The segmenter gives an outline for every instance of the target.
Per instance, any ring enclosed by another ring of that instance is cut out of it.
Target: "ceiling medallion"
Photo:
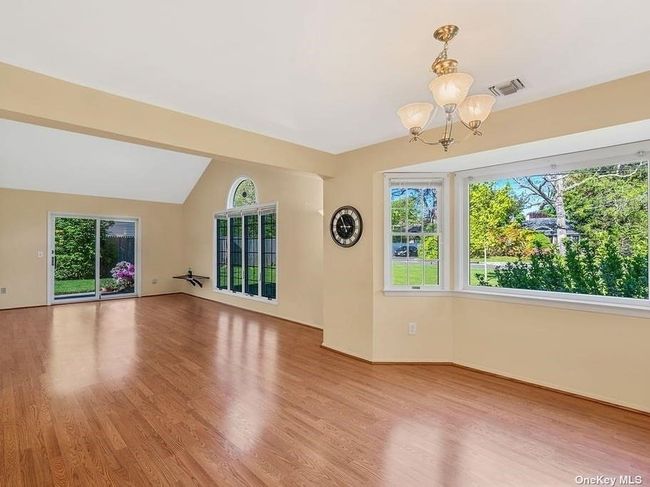
[[[397,112],[404,127],[408,129],[411,136],[409,142],[419,141],[428,145],[441,145],[446,153],[455,140],[452,135],[454,116],[457,115],[461,122],[475,135],[483,135],[478,129],[488,117],[495,102],[495,97],[489,94],[467,95],[473,83],[473,77],[467,73],[457,72],[458,61],[448,57],[448,43],[457,35],[459,28],[454,25],[447,25],[437,28],[433,35],[435,39],[443,43],[443,49],[432,64],[432,70],[437,77],[430,82],[429,88],[437,105],[444,110],[445,118],[444,134],[437,142],[430,142],[422,139],[421,134],[430,120],[434,105],[428,102],[412,103],[401,107]]]

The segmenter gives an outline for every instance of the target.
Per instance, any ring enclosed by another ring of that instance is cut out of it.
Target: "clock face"
[[[337,244],[343,247],[350,247],[356,244],[361,236],[362,232],[362,221],[361,216],[356,208],[349,206],[344,206],[335,211],[332,217],[330,229],[332,237]]]

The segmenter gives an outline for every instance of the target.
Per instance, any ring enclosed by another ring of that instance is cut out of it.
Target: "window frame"
[[[649,167],[650,141],[639,142],[521,161],[463,171],[455,173],[457,224],[455,239],[459,250],[455,259],[455,291],[462,294],[475,295],[491,299],[500,299],[505,301],[528,302],[545,305],[564,305],[578,309],[599,310],[614,308],[633,310],[650,311],[650,299],[642,299],[523,289],[480,286],[470,284],[469,245],[469,184],[521,176],[542,174],[548,171],[565,172],[573,170],[619,164],[626,158],[638,158],[641,153]],[[650,166],[648,172],[648,202],[649,224],[648,233],[650,241]],[[650,279],[650,248],[648,256]]]
[[[279,290],[278,282],[279,268],[278,203],[274,202],[266,204],[260,204],[236,207],[213,213],[212,236],[213,243],[212,260],[212,273],[214,277],[212,287],[213,291],[220,294],[258,301],[269,304],[278,304]],[[275,285],[276,284],[275,298],[270,299],[262,296],[261,291],[262,280],[260,278],[262,271],[262,257],[261,252],[262,240],[261,215],[265,213],[275,213],[276,223],[275,243],[276,247]],[[245,242],[246,238],[245,225],[245,215],[257,215],[258,229],[258,295],[252,295],[245,292],[246,284],[245,273],[246,261]],[[242,291],[231,291],[230,286],[230,222],[233,217],[242,219],[241,243],[242,253]],[[227,232],[226,244],[227,266],[227,287],[223,289],[217,288],[218,264],[217,251],[218,247],[217,228],[217,222],[219,218],[227,220],[226,228]],[[240,177],[233,186],[236,187],[241,181]]]
[[[450,214],[449,196],[450,182],[449,174],[439,173],[405,173],[391,172],[384,175],[384,274],[383,291],[385,295],[400,296],[415,296],[438,295],[450,291],[450,279],[451,273],[449,268],[450,236],[449,228]],[[438,267],[438,285],[424,285],[417,287],[407,285],[401,286],[392,284],[392,236],[391,211],[392,207],[390,191],[393,182],[405,183],[410,182],[419,184],[430,183],[437,190],[437,229],[439,250]]]

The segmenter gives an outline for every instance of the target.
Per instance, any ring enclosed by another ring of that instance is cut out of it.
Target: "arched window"
[[[215,249],[214,290],[221,292],[235,293],[244,296],[276,302],[277,298],[277,216],[275,203],[259,204],[255,184],[250,178],[240,177],[232,184],[228,197],[226,210],[215,214]]]
[[[228,204],[229,208],[235,208],[245,206],[249,206],[257,204],[257,196],[255,184],[250,178],[240,178],[236,180],[231,188]]]

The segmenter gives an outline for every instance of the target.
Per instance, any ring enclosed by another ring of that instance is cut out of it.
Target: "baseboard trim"
[[[281,320],[297,325],[320,331],[323,331],[322,327],[317,326],[312,324],[309,324],[286,318],[243,307],[215,300],[185,292],[180,292],[177,294],[181,294],[206,301],[219,305],[246,311],[258,314],[272,318]]]
[[[331,352],[341,355],[345,357],[353,359],[368,364],[373,364],[373,362],[369,360],[344,352],[338,350],[325,345],[325,344],[321,343],[320,347]]]
[[[515,378],[505,375],[488,371],[454,362],[376,362],[334,349],[321,343],[321,348],[370,365],[404,365],[437,366],[449,366],[473,372],[516,383],[533,387],[579,399],[588,401],[602,405],[619,409],[632,413],[639,414],[650,417],[650,411],[646,411],[641,409],[623,405],[593,397],[560,389],[553,387],[539,384],[529,381]]]
[[[47,307],[50,305],[46,304],[41,304],[37,305],[34,305],[18,306],[6,308],[0,308],[0,312],[3,311],[19,310],[26,309],[31,309],[36,308]]]
[[[372,364],[377,365],[426,365],[447,366],[452,366],[456,365],[452,362],[446,361],[373,361]]]
[[[337,350],[324,344],[321,344],[320,347],[327,350],[368,364],[377,365],[431,365],[450,366],[455,364],[453,362],[443,361],[377,361],[373,361],[363,358],[359,357],[355,355]]]
[[[527,380],[519,379],[498,373],[483,370],[478,368],[457,363],[452,363],[455,367],[477,373],[529,386],[548,391],[562,394],[568,396],[596,403],[606,406],[613,407],[630,412],[644,415],[650,417],[650,411],[646,411],[641,409],[636,408],[619,404],[605,400],[585,395],[556,388],[551,386],[543,385]]]
[[[141,298],[157,297],[161,296],[165,296],[174,295],[183,294],[182,292],[178,291],[171,291],[173,292],[158,293],[154,294],[150,294],[139,296]]]
[[[27,309],[55,306],[78,304],[90,303],[105,302],[117,300],[136,299],[160,296],[167,296],[177,294],[181,294],[181,292],[175,291],[171,291],[173,292],[160,293],[143,295],[139,296],[130,296],[122,297],[118,299],[108,299],[102,300],[100,299],[84,301],[66,302],[62,302],[46,304],[30,305],[13,307],[5,308],[0,308],[0,312],[5,311]]]

